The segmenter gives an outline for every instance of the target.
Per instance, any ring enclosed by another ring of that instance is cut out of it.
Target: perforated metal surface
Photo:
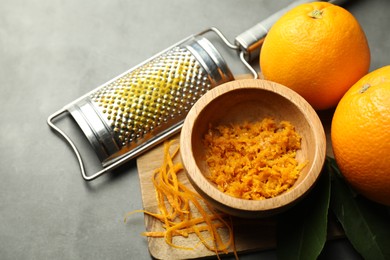
[[[105,169],[86,179],[94,178],[107,169],[111,169],[137,156],[178,132],[187,114],[196,101],[208,90],[222,83],[232,80],[233,76],[222,57],[211,43],[204,37],[198,35],[189,37],[111,80],[66,106],[66,110],[72,115],[89,141]],[[80,165],[84,164],[79,159]],[[60,115],[55,113],[54,117]]]
[[[189,110],[196,100],[212,87],[211,83],[206,72],[188,49],[178,46],[167,52],[135,70],[123,76],[92,94],[90,98],[105,117],[114,132],[116,138],[121,146],[125,146],[143,137],[158,127],[164,122],[168,122],[182,116],[183,113]]]

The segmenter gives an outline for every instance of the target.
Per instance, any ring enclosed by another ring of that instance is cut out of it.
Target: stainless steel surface
[[[73,259],[150,259],[146,239],[139,234],[145,230],[143,214],[135,214],[127,224],[122,221],[127,212],[142,208],[139,180],[136,164],[134,160],[92,182],[82,182],[74,153],[50,130],[45,121],[52,112],[126,70],[142,62],[171,44],[211,26],[216,26],[230,39],[291,3],[290,0],[250,0],[240,1],[234,0],[212,1],[172,0],[168,2],[155,0],[112,1],[72,0],[66,1],[15,0],[1,2],[0,15],[0,104],[1,108],[0,149],[1,180],[0,187],[0,259]],[[371,70],[390,64],[390,35],[388,31],[390,24],[390,0],[355,0],[344,5],[360,22],[367,35],[372,55]],[[347,240],[342,239],[328,242],[320,259],[360,259]],[[234,74],[249,73],[237,59],[237,54],[229,49],[226,53],[216,40],[212,42],[222,54]],[[80,153],[90,147],[83,135],[78,135],[73,120],[64,120],[58,125],[76,136],[73,140],[82,142]],[[277,259],[275,249],[262,252],[253,252],[240,255],[242,259]],[[84,158],[88,165],[94,164],[95,154]],[[258,66],[256,59],[251,65]]]
[[[93,180],[107,172],[138,156],[179,131],[185,117],[191,107],[205,92],[220,84],[233,80],[233,76],[226,63],[210,41],[202,36],[198,35],[188,37],[137,66],[125,72],[71,103],[65,106],[65,110],[69,111],[89,141],[93,149],[102,163],[103,169],[90,175],[84,167],[83,157],[72,140],[64,131],[55,126],[55,119],[64,113],[56,113],[48,117],[48,124],[63,137],[71,146],[78,159],[82,177],[87,181]]]

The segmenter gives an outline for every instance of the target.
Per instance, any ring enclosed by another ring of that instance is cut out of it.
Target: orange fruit
[[[342,98],[337,106],[332,120],[331,131],[331,139],[335,158],[340,170],[347,181],[354,188],[365,197],[382,204],[390,205],[390,66],[385,66],[368,74],[361,79],[348,90]]]
[[[264,41],[260,55],[260,65],[264,78],[284,85],[294,90],[303,97],[317,110],[321,110],[335,107],[345,92],[358,80],[368,72],[370,64],[370,51],[365,34],[358,22],[352,14],[343,8],[326,2],[313,2],[299,5],[286,13],[272,26]]]

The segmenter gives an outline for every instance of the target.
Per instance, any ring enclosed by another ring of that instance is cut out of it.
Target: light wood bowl
[[[264,80],[244,79],[223,84],[209,91],[195,103],[189,112],[185,120],[180,137],[180,150],[182,161],[190,181],[199,194],[217,209],[234,216],[249,218],[266,217],[276,214],[289,208],[306,195],[316,182],[324,164],[326,153],[326,139],[323,126],[316,112],[302,97],[290,89],[279,84]],[[236,198],[226,194],[217,189],[216,185],[206,179],[209,172],[205,159],[205,149],[203,145],[203,138],[209,127],[210,122],[213,126],[233,122],[238,123],[249,120],[261,120],[265,117],[273,117],[276,121],[288,120],[296,127],[296,131],[302,136],[301,147],[297,154],[298,161],[308,161],[306,167],[301,171],[300,176],[292,188],[275,197],[263,200],[249,200]]]

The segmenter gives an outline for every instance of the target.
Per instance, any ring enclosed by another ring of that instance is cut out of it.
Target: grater
[[[214,46],[204,35],[209,32],[214,32],[230,48],[237,51],[242,62],[251,72],[256,79],[258,74],[249,63],[258,55],[260,47],[268,31],[274,22],[289,9],[301,3],[314,2],[310,0],[298,0],[236,37],[234,44],[230,43],[217,28],[212,27],[204,31],[186,38],[131,69],[114,78],[74,101],[66,105],[61,109],[49,116],[47,123],[69,143],[78,160],[82,176],[87,181],[92,180],[132,159],[180,131],[183,122],[192,105],[205,93],[216,86],[235,79],[223,58]],[[55,120],[65,114],[70,114],[85,135],[102,164],[102,170],[90,175],[86,173],[81,154],[71,138],[54,124]]]
[[[222,57],[211,42],[202,36],[206,32],[186,38],[144,62],[102,85],[66,106],[49,117],[48,121],[51,127],[60,132],[70,144],[78,157],[84,179],[91,180],[133,158],[179,131],[183,121],[190,108],[205,92],[222,83],[233,80],[233,76]],[[65,113],[69,113],[77,123],[85,135],[102,164],[103,170],[92,175],[87,175],[84,170],[82,159],[76,147],[67,135],[53,124],[53,120]]]

